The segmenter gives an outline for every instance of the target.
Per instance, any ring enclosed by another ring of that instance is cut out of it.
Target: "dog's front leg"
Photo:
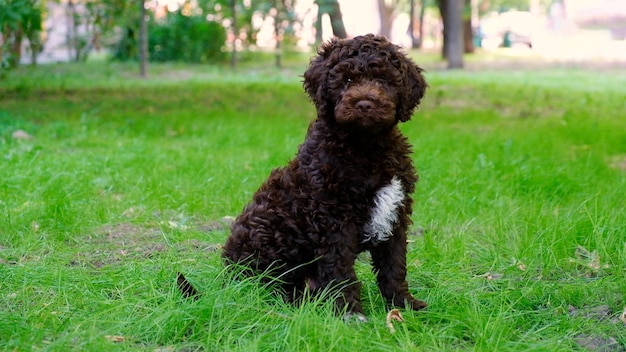
[[[309,283],[313,287],[313,292],[318,294],[328,290],[331,294],[338,293],[335,301],[338,312],[358,313],[359,314],[363,313],[360,298],[360,286],[354,268],[357,253],[339,245],[328,248],[324,248],[316,251],[317,262],[317,270],[316,277],[312,278]]]
[[[378,285],[381,293],[389,305],[394,306],[410,308],[414,310],[419,310],[424,308],[428,305],[420,300],[415,299],[408,291],[408,284],[406,280],[407,271],[406,264],[406,230],[402,228],[397,228],[394,232],[394,234],[388,241],[381,243],[370,249],[372,259],[372,263],[376,272]]]

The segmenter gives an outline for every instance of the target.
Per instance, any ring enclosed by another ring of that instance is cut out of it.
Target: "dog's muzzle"
[[[371,83],[352,85],[346,89],[335,107],[335,119],[340,124],[353,125],[362,129],[370,129],[375,130],[392,125],[396,122],[396,106],[395,101],[387,91],[383,90],[377,83]]]

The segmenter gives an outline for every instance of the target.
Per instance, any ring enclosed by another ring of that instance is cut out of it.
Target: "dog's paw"
[[[414,298],[410,298],[407,302],[407,306],[413,310],[417,311],[425,308],[429,305],[427,303],[420,300]]]
[[[345,322],[349,323],[355,321],[353,322],[360,323],[364,323],[368,322],[368,320],[366,316],[361,313],[351,312],[346,312],[343,318]]]

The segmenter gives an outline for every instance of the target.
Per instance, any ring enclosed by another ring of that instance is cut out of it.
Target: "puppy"
[[[354,270],[355,260],[360,252],[369,250],[381,294],[389,305],[421,310],[427,303],[414,298],[409,292],[406,276],[407,229],[411,223],[412,195],[418,177],[411,159],[411,145],[398,128],[399,123],[408,121],[422,98],[427,86],[420,68],[396,46],[383,37],[370,34],[349,39],[333,39],[322,46],[304,74],[304,88],[317,109],[317,118],[310,125],[303,144],[299,147],[296,157],[285,166],[273,171],[235,221],[223,250],[223,257],[227,264],[235,263],[244,267],[249,275],[263,274],[267,279],[274,278],[277,286],[289,301],[298,301],[307,287],[313,294],[326,290],[335,292],[337,310],[361,317],[363,312],[360,297],[360,285]]]

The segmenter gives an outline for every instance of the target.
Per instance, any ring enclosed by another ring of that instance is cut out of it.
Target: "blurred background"
[[[382,34],[404,47],[439,53],[442,61],[456,60],[456,67],[463,67],[463,58],[476,53],[557,61],[621,63],[626,59],[626,1],[620,0],[208,0],[0,0],[0,56],[4,70],[18,65],[60,62],[80,62],[96,58],[124,61],[161,62],[229,63],[234,66],[242,60],[253,60],[255,54],[276,55],[275,63],[279,67],[288,53],[311,52],[321,41],[333,36],[348,37],[372,32]]]

